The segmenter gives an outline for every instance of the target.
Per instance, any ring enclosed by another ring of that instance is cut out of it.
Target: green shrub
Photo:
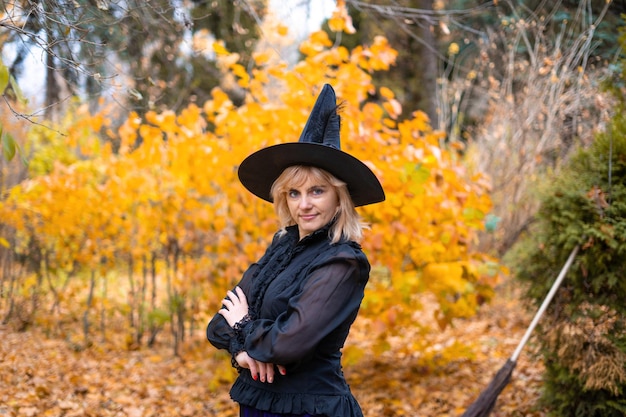
[[[542,319],[537,333],[546,369],[542,403],[551,410],[551,416],[595,416],[609,417],[626,415],[626,120],[623,109],[619,109],[605,134],[599,135],[589,149],[580,151],[561,172],[542,198],[536,222],[527,238],[517,246],[511,265],[518,278],[527,283],[527,295],[537,306],[541,303],[573,248],[580,244],[580,250],[562,285]]]

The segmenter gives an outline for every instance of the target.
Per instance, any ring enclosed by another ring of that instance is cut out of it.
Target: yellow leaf
[[[396,119],[401,113],[402,112],[402,108],[400,102],[392,99],[387,102],[383,103],[384,108],[392,119]]]
[[[284,25],[280,25],[277,27],[277,31],[280,36],[285,36],[287,35],[289,31],[288,26]]]
[[[453,42],[453,43],[450,44],[448,50],[449,55],[451,55],[453,56],[458,54],[460,50],[458,44]]]
[[[332,42],[326,32],[320,30],[312,33],[309,38],[310,42],[317,45],[325,47],[329,47],[332,46]]]
[[[444,291],[454,293],[462,293],[466,291],[467,287],[467,283],[463,278],[464,271],[461,263],[456,262],[454,263],[432,263],[425,266],[422,272],[422,278],[429,287],[438,291]]]
[[[389,100],[394,98],[395,96],[395,95],[392,90],[387,87],[381,87],[379,91],[382,97],[383,97]]]
[[[224,43],[223,41],[216,41],[218,42],[213,42],[213,49],[217,56],[218,55],[228,55],[229,53],[229,51],[225,48]]]
[[[340,32],[343,30],[344,26],[344,21],[341,16],[337,15],[334,15],[328,20],[328,24],[331,31],[336,32]]]
[[[263,52],[257,52],[253,54],[253,58],[254,60],[257,65],[263,65],[267,63],[270,59],[272,55],[270,51],[265,51]]]
[[[246,88],[250,79],[250,77],[245,68],[245,67],[239,64],[235,64],[231,66],[231,69],[235,75],[239,77],[239,79],[238,83],[244,88]]]

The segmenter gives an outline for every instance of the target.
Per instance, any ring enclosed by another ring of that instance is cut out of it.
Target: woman
[[[240,404],[240,416],[250,417],[358,417],[363,415],[344,378],[341,367],[341,350],[359,310],[371,267],[358,242],[362,234],[362,227],[355,207],[383,201],[385,197],[379,181],[370,169],[359,160],[340,150],[339,133],[340,129],[334,90],[328,85],[324,85],[298,142],[275,145],[256,152],[244,160],[239,169],[239,177],[243,185],[255,195],[274,204],[281,226],[263,257],[246,271],[237,287],[228,292],[222,307],[207,326],[207,338],[217,348],[229,350],[239,375],[231,390],[231,398]]]

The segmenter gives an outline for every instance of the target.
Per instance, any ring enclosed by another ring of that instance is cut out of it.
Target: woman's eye
[[[298,191],[294,190],[290,190],[289,192],[288,190],[288,197],[290,198],[294,198],[298,197],[299,194]]]
[[[324,193],[324,189],[320,188],[316,188],[312,190],[312,194],[315,195],[320,195]]]

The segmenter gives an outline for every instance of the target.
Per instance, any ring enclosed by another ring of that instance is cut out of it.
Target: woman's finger
[[[245,303],[247,306],[247,299],[245,294],[242,289],[238,286],[235,289],[236,292],[239,300],[241,303]]]
[[[248,356],[248,359],[249,369],[253,379],[256,381],[259,377],[259,371],[258,362]]]
[[[257,361],[258,372],[259,374],[259,379],[261,382],[265,382],[266,380],[265,364]]]
[[[269,363],[257,362],[257,363],[259,370],[259,374],[260,380],[261,382],[265,382],[272,383],[274,379],[274,371],[273,364]]]
[[[231,321],[232,321],[230,317],[231,317],[231,313],[227,308],[223,308],[219,310],[218,309],[218,314],[222,315],[231,326],[232,326]]]

